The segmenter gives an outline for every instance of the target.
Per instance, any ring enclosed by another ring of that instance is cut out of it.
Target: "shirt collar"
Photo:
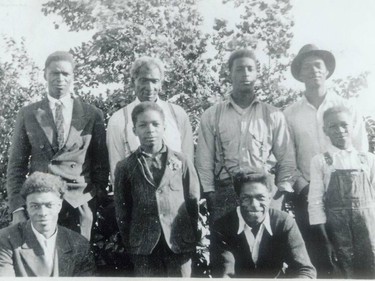
[[[163,141],[162,147],[158,152],[153,155],[145,152],[142,150],[141,146],[139,146],[138,151],[139,156],[143,156],[148,158],[155,157],[156,157],[166,152],[167,152],[167,147],[164,143]]]
[[[65,108],[71,105],[72,103],[72,99],[70,95],[71,94],[68,94],[65,96],[59,99],[57,99],[53,97],[48,94],[47,97],[49,101],[50,105],[54,107],[56,103],[61,102]]]
[[[42,247],[46,244],[43,242],[47,241],[50,242],[48,241],[54,242],[56,240],[57,234],[57,226],[55,231],[51,237],[47,238],[40,233],[36,230],[31,221],[31,226],[32,230],[36,237],[38,241],[42,246]]]
[[[238,206],[237,209],[236,209],[239,221],[239,226],[237,234],[239,234],[243,232],[245,228],[245,226],[249,227],[251,230],[251,227],[246,224],[245,220],[244,220],[240,210],[240,206]],[[267,212],[267,213],[264,220],[261,224],[262,226],[263,224],[265,228],[270,235],[271,236],[273,236],[273,234],[270,223],[270,219],[269,212]]]
[[[326,90],[326,94],[322,103],[323,104],[332,100],[335,98],[335,94],[330,91]],[[302,103],[306,103],[305,104],[313,106],[307,99],[305,95],[305,92],[302,96],[302,100],[301,98]]]
[[[155,103],[159,105],[160,107],[162,102],[162,101],[159,97],[158,95]],[[137,105],[141,103],[141,102],[137,96],[135,100],[135,105]]]
[[[253,106],[254,104],[259,103],[259,99],[255,96],[254,100],[251,103],[248,107],[244,108],[243,108],[236,104],[232,97],[231,93],[233,92],[230,92],[229,101],[229,102],[233,107],[236,111],[242,113]]]
[[[328,148],[328,152],[333,155],[334,154],[339,153],[344,151],[348,152],[352,152],[355,151],[354,147],[352,145],[347,148],[348,149],[343,150],[338,148],[331,144],[329,144]]]

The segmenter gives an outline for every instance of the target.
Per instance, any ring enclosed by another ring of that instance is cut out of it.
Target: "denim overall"
[[[331,174],[330,182],[325,195],[325,210],[327,217],[326,227],[337,256],[339,265],[343,278],[375,278],[375,191],[366,172],[362,169],[335,169]],[[327,153],[324,154],[327,165],[332,166],[332,157]],[[362,166],[367,166],[367,161],[364,154],[358,154],[361,160]]]

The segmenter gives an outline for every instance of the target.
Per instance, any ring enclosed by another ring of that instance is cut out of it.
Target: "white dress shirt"
[[[313,225],[326,223],[327,218],[324,208],[324,197],[330,181],[331,173],[338,169],[362,169],[369,177],[370,182],[375,189],[375,155],[368,152],[361,154],[365,155],[366,161],[361,160],[357,150],[352,147],[346,150],[341,150],[331,144],[327,150],[333,161],[332,165],[328,165],[323,154],[321,154],[314,156],[311,162],[311,178],[308,199],[308,208],[310,224]]]
[[[52,273],[54,263],[56,247],[57,229],[57,228],[52,236],[48,238],[46,238],[34,228],[32,223],[31,222],[31,227],[33,232],[35,235],[37,240],[41,246],[44,252],[45,260],[49,269],[50,272]]]
[[[63,107],[62,112],[64,119],[64,141],[66,141],[69,134],[72,117],[73,107],[73,100],[70,95],[71,94],[68,94],[58,100],[49,95],[47,95],[47,97],[49,101],[49,105],[51,109],[53,116],[53,117],[55,121],[55,117],[56,103],[57,103],[61,102]]]
[[[305,96],[295,103],[285,109],[284,113],[286,117],[291,137],[295,147],[297,168],[300,175],[297,179],[295,189],[297,193],[310,182],[310,167],[311,159],[317,154],[326,152],[331,143],[329,138],[325,134],[323,130],[323,113],[329,108],[335,106],[345,106],[352,112],[353,124],[353,146],[359,151],[368,151],[368,143],[367,134],[364,121],[362,117],[356,109],[354,104],[349,100],[343,98],[332,92],[328,92],[318,110],[310,103]]]
[[[244,232],[247,242],[249,246],[254,264],[256,265],[258,260],[259,254],[259,248],[263,234],[265,230],[272,236],[273,234],[270,224],[270,219],[268,211],[267,213],[264,220],[261,224],[259,229],[255,237],[254,236],[253,232],[251,230],[252,228],[246,224],[245,220],[243,218],[240,210],[240,206],[238,206],[237,209],[237,213],[239,220],[239,228],[237,234]]]

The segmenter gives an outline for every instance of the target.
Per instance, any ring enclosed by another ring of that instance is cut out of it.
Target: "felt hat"
[[[328,51],[319,49],[318,47],[312,44],[307,44],[302,47],[297,55],[293,60],[291,66],[291,71],[294,78],[299,81],[304,82],[300,80],[300,74],[301,64],[303,60],[304,59],[309,56],[316,56],[321,58],[325,63],[326,67],[329,72],[329,73],[327,77],[328,79],[333,73],[334,72],[336,63],[335,64],[335,59],[332,53]]]

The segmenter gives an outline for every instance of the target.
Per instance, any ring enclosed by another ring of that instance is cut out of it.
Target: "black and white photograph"
[[[244,278],[375,279],[375,35],[375,0],[9,0],[0,0],[0,278],[32,277],[157,278]]]

